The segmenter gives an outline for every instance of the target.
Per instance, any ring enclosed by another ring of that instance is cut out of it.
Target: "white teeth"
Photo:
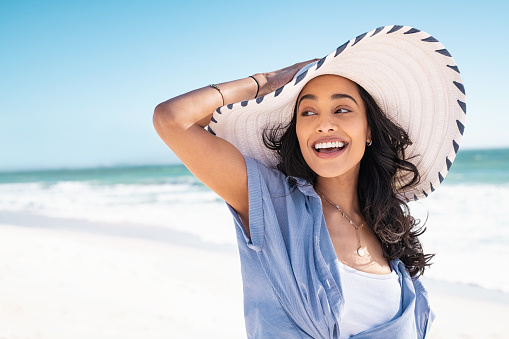
[[[335,141],[333,142],[328,142],[318,143],[314,146],[316,150],[320,149],[329,148],[335,148],[344,147],[344,143],[340,141]]]

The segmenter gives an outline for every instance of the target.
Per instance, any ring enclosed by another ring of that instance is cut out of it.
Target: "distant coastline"
[[[70,171],[80,172],[81,171],[88,171],[100,169],[101,170],[129,169],[146,168],[158,168],[165,167],[184,166],[180,161],[176,160],[176,161],[166,163],[156,162],[150,162],[145,164],[137,162],[129,163],[120,163],[108,165],[102,164],[86,166],[46,166],[38,168],[15,168],[15,165],[11,168],[0,165],[0,175],[5,174],[19,173],[36,172]],[[503,154],[509,154],[509,146],[500,146],[502,147],[482,148],[474,148],[462,149],[461,146],[457,156],[458,160],[473,154],[499,154],[500,151]],[[509,158],[505,160],[509,162]]]

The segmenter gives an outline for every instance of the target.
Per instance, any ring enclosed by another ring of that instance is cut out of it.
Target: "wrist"
[[[255,82],[257,87],[255,96],[254,97],[255,99],[259,97],[259,94],[260,86],[258,82],[254,76],[249,76],[249,78],[253,79]]]
[[[257,89],[258,89],[257,94],[257,98],[265,95],[265,87],[267,83],[266,77],[265,77],[263,73],[258,73],[251,76],[250,76],[254,81],[252,82],[256,81]]]

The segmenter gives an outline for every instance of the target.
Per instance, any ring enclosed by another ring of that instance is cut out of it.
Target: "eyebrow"
[[[347,94],[337,93],[338,94],[333,94],[331,97],[331,99],[340,99],[345,98],[350,99],[353,101],[358,105],[357,101],[351,96]],[[311,94],[305,94],[307,95],[303,95],[299,100],[297,105],[297,109],[299,107],[302,100],[307,99],[313,100],[317,100],[317,98],[315,95]]]

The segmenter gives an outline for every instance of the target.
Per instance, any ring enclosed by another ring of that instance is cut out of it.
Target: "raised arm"
[[[153,121],[156,130],[161,138],[184,164],[196,177],[220,196],[238,212],[243,222],[245,230],[249,235],[248,216],[249,210],[247,176],[245,162],[239,151],[230,143],[207,132],[204,127],[208,125],[212,116],[212,112],[218,107],[223,105],[223,99],[219,91],[212,87],[208,86],[189,92],[168,100],[158,105],[155,109]],[[289,82],[301,67],[315,60],[309,60],[274,72],[254,74],[254,76],[260,87],[258,96],[262,96],[271,92]],[[254,79],[249,77],[233,81],[217,84],[224,96],[224,105],[254,98],[257,90],[257,85]]]

